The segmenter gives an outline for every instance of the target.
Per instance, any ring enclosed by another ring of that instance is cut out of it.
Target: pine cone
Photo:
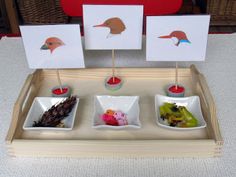
[[[56,105],[53,105],[49,110],[45,111],[43,115],[42,116],[39,121],[34,121],[33,127],[55,127],[60,124],[63,119],[67,117],[72,110],[77,101],[75,96],[70,96],[64,101]]]

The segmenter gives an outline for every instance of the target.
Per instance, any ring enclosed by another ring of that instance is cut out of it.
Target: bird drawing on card
[[[120,34],[124,31],[125,31],[126,27],[124,23],[121,19],[117,17],[112,17],[114,18],[110,18],[106,20],[101,24],[92,26],[95,27],[106,27],[110,29],[110,33],[107,36],[107,38],[113,36]]]
[[[179,46],[181,42],[182,43],[191,43],[188,39],[186,33],[182,31],[174,31],[172,32],[168,35],[163,36],[159,36],[158,38],[167,39],[171,39],[173,41],[174,45]]]
[[[50,50],[50,51],[52,54],[54,50],[59,47],[65,45],[63,41],[60,39],[56,37],[50,37],[48,38],[47,38],[45,42],[41,47],[40,49],[43,50]]]

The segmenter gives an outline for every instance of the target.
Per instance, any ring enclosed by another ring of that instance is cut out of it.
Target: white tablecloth
[[[197,67],[206,77],[208,84],[216,102],[218,118],[224,142],[223,153],[222,157],[218,158],[178,158],[176,159],[170,158],[81,158],[14,158],[7,156],[6,148],[4,140],[10,124],[13,105],[25,80],[27,75],[33,71],[28,68],[21,38],[3,38],[0,42],[0,177],[6,177],[10,176],[25,177],[33,176],[37,177],[42,176],[58,177],[63,176],[100,176],[104,177],[121,176],[171,176],[169,177],[178,176],[185,177],[196,176],[223,177],[236,176],[236,108],[235,110],[236,102],[236,34],[231,34],[221,35],[210,35],[207,50],[206,62],[196,62]],[[140,51],[116,51],[117,62],[117,66],[124,67],[128,66],[135,67],[174,67],[174,63],[150,62],[145,62],[145,47]],[[85,63],[87,67],[106,67],[111,65],[111,51],[85,51]],[[180,65],[188,67],[190,63],[181,62]]]

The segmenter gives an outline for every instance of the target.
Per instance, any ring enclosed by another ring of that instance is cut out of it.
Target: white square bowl
[[[137,96],[115,96],[103,95],[99,95],[94,97],[94,110],[93,123],[92,127],[95,128],[109,128],[114,129],[133,128],[140,128],[141,124],[139,118],[139,111],[140,113],[139,104],[139,97]],[[117,111],[121,111],[127,115],[127,117],[128,125],[118,126],[106,125],[104,121],[102,120],[101,120],[100,116],[105,113],[108,109],[116,110]]]
[[[44,112],[51,108],[52,106],[61,102],[65,100],[67,98],[63,97],[35,97],[35,98],[28,113],[25,121],[23,125],[23,129],[26,130],[58,130],[65,131],[72,130],[74,123],[77,108],[78,108],[79,99],[78,97],[76,103],[74,106],[72,110],[67,117],[63,120],[61,121],[64,123],[65,127],[33,127],[34,121],[38,121],[40,119]]]
[[[182,97],[171,97],[160,95],[156,95],[155,98],[155,102],[156,120],[157,124],[162,127],[174,130],[194,130],[204,128],[206,127],[206,123],[202,115],[200,104],[200,100],[198,96]],[[165,123],[160,116],[159,107],[163,105],[164,103],[165,102],[172,103],[176,103],[177,106],[185,106],[187,109],[189,111],[197,118],[198,122],[198,126],[194,127],[184,128],[186,127],[173,127]]]

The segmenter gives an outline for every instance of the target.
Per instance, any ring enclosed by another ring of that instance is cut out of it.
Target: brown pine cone
[[[72,110],[77,101],[75,96],[71,96],[67,98],[67,99],[56,105],[53,105],[49,110],[45,111],[45,112],[42,116],[39,121],[35,121],[33,125],[33,127],[55,127],[59,124],[60,124],[63,119],[67,117]]]

